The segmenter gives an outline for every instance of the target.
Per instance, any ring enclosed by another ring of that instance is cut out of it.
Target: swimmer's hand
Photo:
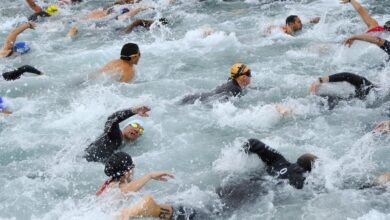
[[[382,133],[389,132],[390,130],[390,121],[388,120],[389,121],[384,121],[378,124],[373,130],[374,133]]]
[[[168,181],[167,177],[169,177],[173,179],[175,178],[174,175],[171,174],[166,172],[154,172],[149,174],[149,177],[154,180],[166,182]]]
[[[131,109],[134,114],[137,114],[142,117],[147,117],[149,116],[148,113],[151,109],[147,106],[142,106],[140,107],[136,107]]]
[[[3,115],[9,116],[13,113],[12,112],[5,110],[0,110],[0,113],[5,114]]]
[[[353,36],[349,38],[344,41],[344,45],[349,46],[347,47],[351,47],[353,43],[353,42],[357,39]]]
[[[32,21],[30,21],[25,24],[28,24],[30,29],[35,29],[36,25],[37,24]]]
[[[310,95],[316,95],[317,92],[319,87],[320,87],[321,83],[319,80],[317,80],[311,84],[310,89]]]
[[[320,19],[322,18],[319,17],[315,17],[311,19],[310,22],[310,23],[315,24],[319,23]]]

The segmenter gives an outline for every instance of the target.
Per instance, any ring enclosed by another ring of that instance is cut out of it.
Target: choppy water
[[[33,51],[27,55],[14,59],[0,60],[0,70],[4,71],[29,63],[47,74],[41,77],[26,76],[14,82],[0,81],[0,95],[11,101],[14,114],[10,117],[0,117],[0,219],[111,219],[121,207],[129,207],[145,194],[151,194],[161,203],[182,203],[202,207],[206,204],[219,204],[213,189],[231,177],[243,176],[248,171],[262,166],[258,158],[245,156],[239,149],[244,138],[257,137],[278,150],[292,161],[304,152],[311,152],[319,156],[321,160],[302,191],[288,187],[270,192],[249,207],[234,211],[230,219],[390,219],[390,206],[389,193],[354,189],[358,184],[390,170],[388,136],[376,137],[368,134],[376,122],[387,119],[387,106],[368,110],[362,102],[343,103],[331,111],[326,111],[316,104],[315,98],[308,96],[308,85],[319,76],[344,71],[355,72],[384,85],[390,85],[389,68],[379,71],[368,68],[383,61],[387,56],[377,47],[357,42],[350,50],[340,44],[348,35],[365,31],[365,26],[350,5],[341,5],[335,0],[270,2],[253,0],[241,1],[180,1],[174,6],[167,5],[165,0],[153,4],[157,9],[138,15],[144,18],[166,16],[172,24],[162,29],[154,28],[149,32],[141,31],[126,35],[115,32],[115,28],[126,25],[129,21],[96,26],[93,22],[76,22],[80,32],[75,41],[63,37],[72,24],[70,15],[83,13],[104,3],[86,0],[82,5],[61,10],[62,19],[55,19],[44,26],[39,25],[35,31],[27,30],[17,40],[30,42]],[[137,176],[156,170],[166,170],[176,174],[176,179],[167,183],[150,182],[140,193],[121,202],[95,198],[94,194],[105,178],[102,164],[88,163],[81,157],[86,146],[102,132],[106,118],[114,111],[141,104],[151,105],[151,117],[144,120],[146,132],[138,142],[123,149],[132,155],[137,167]],[[214,102],[211,106],[200,105],[178,106],[174,103],[186,94],[210,90],[226,81],[231,65],[237,62],[244,62],[252,68],[252,85],[245,97],[225,103]],[[104,78],[84,83],[90,74],[110,60],[118,57],[120,49],[126,42],[136,42],[140,47],[142,56],[137,68],[136,79],[130,84],[123,84]],[[9,31],[32,13],[23,0],[3,0],[0,5],[0,39],[4,39]],[[315,16],[322,16],[319,25],[305,25],[302,33],[295,37],[277,34],[266,37],[263,33],[269,24],[282,24],[288,14],[298,14],[304,22]],[[363,2],[381,23],[388,20],[389,1],[379,0],[372,2]],[[277,101],[295,109],[294,118],[280,118],[272,109],[271,104]],[[208,29],[215,30],[214,34],[203,39],[202,32]]]

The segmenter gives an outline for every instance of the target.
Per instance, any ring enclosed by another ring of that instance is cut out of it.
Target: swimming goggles
[[[141,136],[144,132],[144,129],[141,127],[140,126],[138,123],[131,123],[131,125],[130,123],[131,127],[136,128],[138,128],[139,133]]]

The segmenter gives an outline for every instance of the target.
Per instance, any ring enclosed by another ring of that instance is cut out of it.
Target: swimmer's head
[[[297,164],[304,169],[309,172],[311,172],[314,161],[318,159],[318,157],[312,154],[308,153],[304,154],[297,159]]]
[[[384,29],[387,31],[390,31],[390,21],[387,21],[384,25]]]
[[[133,173],[131,172],[130,172],[135,166],[132,160],[131,156],[126,153],[122,152],[117,152],[110,156],[105,163],[105,168],[104,170],[105,174],[115,180],[119,180],[122,177],[128,175]]]
[[[144,132],[144,127],[141,121],[139,120],[132,120],[126,125],[122,131],[123,136],[128,140],[133,141],[134,141],[140,137]]]
[[[163,25],[167,25],[168,24],[168,20],[165,18],[161,18],[157,20],[159,21],[157,22],[159,22]]]
[[[301,30],[303,26],[300,18],[296,15],[291,15],[286,18],[286,25],[290,27],[294,32]]]
[[[14,44],[13,51],[21,54],[24,54],[30,51],[30,47],[24,42],[17,42]]]
[[[120,59],[128,61],[130,61],[134,64],[137,64],[140,57],[141,56],[139,48],[137,44],[131,43],[127,43],[129,44],[125,44],[122,48],[120,56]]]
[[[50,5],[47,9],[46,11],[48,15],[49,14],[51,16],[55,14],[55,13],[59,11],[58,7],[54,5]]]
[[[125,8],[121,8],[120,13],[120,14],[124,14],[130,11],[126,6]]]
[[[230,79],[235,80],[242,88],[247,86],[250,84],[251,80],[251,71],[247,65],[241,63],[237,63],[232,66],[230,75]]]

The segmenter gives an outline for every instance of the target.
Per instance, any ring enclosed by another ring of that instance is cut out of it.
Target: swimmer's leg
[[[172,217],[173,211],[172,207],[168,205],[161,204],[157,204],[154,199],[150,196],[146,196],[137,204],[134,207],[130,208],[125,208],[121,210],[121,214],[120,219],[122,220],[126,220],[130,218],[139,217],[151,217],[163,219],[169,219]]]

